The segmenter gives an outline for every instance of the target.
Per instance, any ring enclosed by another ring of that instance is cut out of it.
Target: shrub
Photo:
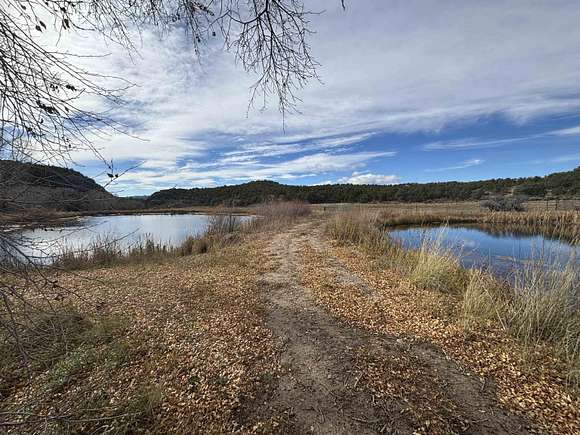
[[[293,223],[298,219],[307,216],[311,214],[311,209],[310,205],[304,202],[296,201],[273,201],[260,204],[254,208],[257,217],[249,221],[244,224],[244,231],[249,232],[265,229],[275,229]]]
[[[503,197],[493,197],[483,201],[480,204],[481,207],[487,209],[491,211],[524,211],[524,203],[526,198],[522,196],[505,196]]]
[[[207,226],[206,233],[207,235],[220,236],[232,233],[240,229],[241,222],[240,217],[235,215],[227,214],[228,215],[221,214],[209,216],[208,228]]]
[[[261,204],[256,207],[256,214],[265,218],[295,218],[307,216],[311,214],[311,209],[309,204],[305,202],[295,201],[280,201],[278,202],[268,202]]]

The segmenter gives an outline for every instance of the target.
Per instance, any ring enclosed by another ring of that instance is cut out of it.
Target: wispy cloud
[[[363,185],[367,184],[382,185],[387,185],[396,184],[400,182],[400,178],[396,175],[387,175],[368,173],[353,172],[351,176],[347,177],[340,178],[337,182],[343,184],[348,184]]]
[[[471,159],[463,162],[459,164],[454,166],[438,168],[430,169],[426,169],[426,172],[440,172],[452,170],[457,170],[471,167],[480,165],[484,163],[484,160],[480,159]]]
[[[426,151],[443,150],[465,150],[472,149],[493,148],[516,142],[519,142],[542,136],[540,135],[532,135],[527,137],[507,138],[503,139],[483,140],[475,138],[465,138],[449,141],[438,141],[429,143],[422,146],[422,149]]]
[[[148,190],[153,186],[158,188],[181,187],[201,187],[264,179],[274,179],[289,180],[347,170],[353,168],[362,168],[370,160],[382,157],[388,157],[390,153],[386,152],[360,152],[342,154],[320,153],[313,154],[275,163],[251,163],[247,165],[225,165],[218,167],[209,167],[195,168],[188,164],[168,170],[155,169],[137,170],[126,174],[118,185],[120,189],[132,185],[136,188]]]
[[[555,130],[550,132],[550,134],[558,136],[563,136],[580,135],[580,126],[575,126],[577,127],[573,127],[564,129]]]
[[[270,157],[330,149],[338,148],[360,143],[372,137],[373,133],[367,133],[319,138],[311,138],[306,140],[296,141],[284,141],[283,136],[273,139],[281,142],[279,143],[268,142],[255,144],[243,144],[237,149],[223,153],[224,156],[245,156],[242,158]],[[226,157],[221,161],[227,161],[230,157]],[[393,151],[390,155],[394,155]]]
[[[545,159],[540,159],[527,161],[526,163],[530,164],[539,165],[537,164],[557,163],[580,162],[580,153],[576,153],[574,154],[561,155],[556,157]]]

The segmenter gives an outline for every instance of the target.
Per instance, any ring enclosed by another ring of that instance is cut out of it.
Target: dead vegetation
[[[54,277],[62,288],[71,289],[55,307],[65,317],[37,317],[35,330],[22,338],[32,362],[25,367],[11,343],[3,340],[0,397],[0,429],[13,433],[34,433],[42,429],[54,433],[221,432],[292,432],[292,417],[282,409],[269,407],[271,396],[289,378],[281,372],[279,353],[310,341],[310,330],[321,325],[305,326],[301,343],[282,343],[268,313],[266,291],[293,299],[303,297],[280,287],[269,260],[286,256],[286,250],[266,251],[269,241],[289,233],[289,228],[300,228],[302,243],[292,248],[297,270],[278,270],[291,285],[296,281],[312,292],[312,299],[328,310],[319,316],[329,323],[335,317],[344,320],[334,344],[352,335],[388,340],[395,347],[369,346],[328,354],[326,360],[340,361],[341,370],[352,363],[344,383],[324,378],[323,385],[331,385],[338,399],[346,382],[359,398],[368,393],[382,420],[368,417],[348,423],[359,428],[407,428],[435,434],[485,427],[492,432],[501,427],[498,415],[502,407],[528,420],[538,432],[577,433],[580,405],[573,386],[578,352],[577,318],[570,298],[560,297],[579,287],[570,272],[533,277],[534,289],[526,276],[517,292],[480,271],[465,272],[451,256],[441,259],[441,245],[433,241],[418,252],[407,252],[385,237],[376,214],[356,211],[324,221],[302,218],[310,212],[301,205],[269,204],[263,216],[240,226],[226,216],[217,219],[206,237],[220,237],[221,245],[195,239],[180,254],[102,267],[89,267],[81,273],[60,270]],[[318,410],[300,412],[317,420],[314,426],[326,427],[322,419],[334,414],[323,407],[323,418]],[[554,301],[524,299],[526,289],[536,296],[554,288]],[[311,349],[323,349],[329,338],[317,328],[317,345]],[[478,391],[476,400],[466,406],[458,397],[474,397],[460,390]],[[459,369],[478,375],[460,375],[469,386],[458,386]],[[495,411],[476,417],[482,405]],[[323,364],[316,352],[308,357]],[[364,329],[366,334],[348,330],[353,327]],[[281,305],[278,313],[281,317],[288,309]],[[324,241],[324,230],[333,244]],[[275,290],[263,287],[269,281]],[[266,411],[254,413],[254,406]]]
[[[513,286],[500,282],[485,272],[463,270],[454,256],[447,252],[435,241],[425,241],[419,250],[400,254],[396,245],[391,245],[383,253],[365,249],[364,236],[353,238],[336,238],[344,247],[337,250],[339,258],[380,293],[385,292],[373,305],[359,299],[352,301],[336,289],[331,294],[316,284],[317,293],[328,307],[351,321],[379,330],[417,335],[439,345],[483,376],[491,376],[499,385],[499,398],[511,409],[539,422],[545,428],[558,432],[574,432],[579,428],[566,415],[577,420],[580,404],[571,397],[577,397],[579,363],[578,296],[579,281],[578,268],[574,258],[563,267],[548,267],[544,264],[530,263],[519,272]],[[336,234],[338,216],[327,226],[329,235]],[[315,263],[310,267],[320,269],[321,258],[310,256],[308,262]],[[345,228],[353,223],[353,215],[346,214],[342,217]],[[361,224],[353,233],[364,232],[367,224]]]
[[[466,206],[465,204],[459,203],[452,207],[419,207],[408,209],[402,208],[366,207],[367,212],[373,212],[377,215],[376,220],[385,227],[404,226],[443,225],[466,224],[486,224],[494,227],[497,231],[501,231],[527,235],[541,234],[549,238],[566,240],[567,242],[577,244],[580,239],[580,212],[571,210],[555,210],[545,211],[534,209],[525,212],[503,211],[485,211],[480,208]],[[345,215],[351,213],[348,209],[341,214]]]
[[[2,365],[2,429],[12,433],[34,433],[41,429],[57,433],[133,433],[142,431],[171,433],[198,432],[220,433],[241,429],[249,431],[269,422],[250,421],[245,428],[238,427],[237,409],[245,399],[254,395],[266,377],[274,375],[276,368],[268,331],[263,324],[256,280],[262,267],[253,251],[255,246],[245,243],[229,245],[205,255],[176,258],[170,261],[133,264],[87,271],[81,276],[64,272],[59,278],[63,286],[77,290],[83,298],[70,298],[77,314],[75,327],[63,330],[63,342],[52,343],[42,336],[30,343],[31,350],[50,348],[50,358],[39,358],[39,364],[25,369],[18,358],[14,358],[11,365]],[[15,355],[4,348],[2,355]]]

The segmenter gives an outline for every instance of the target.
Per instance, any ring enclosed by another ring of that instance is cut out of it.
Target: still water
[[[179,246],[187,237],[198,235],[204,232],[208,226],[211,216],[195,214],[146,214],[142,215],[114,216],[96,216],[80,218],[74,225],[63,227],[50,227],[25,231],[21,233],[27,241],[25,250],[27,254],[38,257],[50,257],[62,252],[63,248],[78,250],[85,249],[95,242],[116,240],[120,247],[127,248],[133,246],[146,239],[170,246]],[[245,216],[238,217],[241,222],[252,218]]]
[[[531,236],[518,234],[511,232],[500,232],[473,226],[454,226],[452,227],[429,227],[398,229],[394,229],[389,232],[391,237],[401,242],[404,247],[411,248],[418,248],[424,239],[431,241],[438,240],[442,246],[449,249],[460,257],[462,264],[466,267],[484,268],[501,275],[507,274],[527,262],[540,261],[546,264],[557,263],[567,263],[571,257],[580,265],[580,260],[576,255],[578,248],[563,241],[554,240],[538,235]]]

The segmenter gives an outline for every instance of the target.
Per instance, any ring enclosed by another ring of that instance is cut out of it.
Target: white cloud
[[[254,78],[235,65],[231,55],[221,53],[217,47],[208,47],[198,60],[181,30],[173,30],[160,37],[145,28],[139,55],[131,59],[123,49],[99,43],[92,35],[80,34],[64,42],[64,47],[83,54],[94,54],[94,50],[111,54],[103,58],[83,59],[84,66],[98,73],[123,77],[137,85],[126,92],[127,105],[111,109],[111,114],[128,123],[134,138],[111,131],[109,136],[96,139],[96,145],[107,159],[126,160],[143,160],[151,172],[163,173],[174,162],[182,171],[180,180],[228,181],[252,177],[297,177],[334,171],[318,156],[339,149],[351,155],[361,155],[360,144],[378,132],[439,131],[449,124],[475,120],[490,115],[500,115],[520,124],[535,117],[580,110],[578,71],[580,67],[580,2],[570,0],[462,2],[457,0],[388,2],[359,0],[344,13],[337,0],[320,0],[309,5],[326,13],[312,17],[312,26],[317,32],[310,40],[314,56],[322,63],[319,71],[322,83],[313,82],[301,94],[300,113],[288,116],[285,132],[275,105],[263,111],[247,110],[249,88]],[[521,138],[490,141],[474,139],[426,144],[425,149],[463,149],[496,147],[521,140]],[[134,177],[134,182],[162,186],[144,171],[139,171],[143,178]],[[91,108],[108,107],[101,101],[90,97],[84,103]],[[89,152],[73,156],[77,161],[87,163],[95,158]],[[267,158],[289,159],[274,166]],[[196,168],[186,168],[184,162],[195,163]],[[559,134],[576,134],[576,130],[570,129]],[[314,153],[309,156],[296,156],[303,152]],[[354,164],[364,165],[364,159]]]
[[[155,188],[166,188],[175,186],[188,188],[247,181],[277,178],[277,179],[288,180],[342,171],[352,168],[364,167],[367,161],[377,158],[390,156],[390,152],[362,152],[343,154],[318,153],[300,157],[291,160],[274,163],[255,163],[239,165],[225,165],[218,167],[208,167],[204,165],[198,169],[189,164],[168,170],[159,169],[135,170],[124,175],[116,185],[122,187],[128,187],[132,184],[142,189],[151,190]]]
[[[369,173],[365,173],[353,172],[351,176],[342,178],[338,180],[338,183],[345,184],[350,184],[363,185],[368,184],[381,185],[385,185],[396,184],[400,182],[400,177],[393,175],[385,175]]]
[[[424,171],[429,172],[440,172],[452,170],[457,170],[471,167],[480,165],[484,163],[485,161],[481,159],[471,159],[463,162],[459,164],[454,166],[438,168],[431,169],[427,169]]]
[[[576,126],[576,127],[569,128],[557,130],[550,132],[551,134],[559,136],[561,136],[580,135],[580,126]]]

